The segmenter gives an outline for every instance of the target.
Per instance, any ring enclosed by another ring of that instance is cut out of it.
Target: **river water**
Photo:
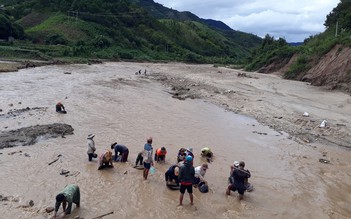
[[[75,204],[70,218],[77,216],[91,218],[113,211],[115,213],[104,218],[111,218],[351,218],[351,198],[350,151],[339,148],[317,147],[309,147],[301,145],[290,139],[287,134],[277,132],[251,118],[228,112],[203,100],[187,100],[183,101],[172,98],[165,87],[145,77],[133,74],[138,70],[147,68],[148,72],[153,72],[153,64],[133,63],[106,63],[98,65],[47,66],[0,74],[0,100],[3,113],[11,109],[47,107],[12,118],[2,118],[0,126],[1,131],[39,124],[48,124],[57,122],[71,124],[74,129],[74,134],[64,138],[42,139],[36,144],[32,146],[9,148],[0,150],[0,195],[11,198],[0,202],[0,218],[49,218],[53,215],[45,213],[45,208],[55,204],[55,196],[68,184],[73,183],[78,184],[81,190],[81,208],[75,209]],[[166,188],[163,174],[176,160],[177,151],[182,147],[193,147],[195,154],[194,166],[201,165],[200,149],[207,146],[211,147],[215,155],[214,162],[210,163],[205,177],[209,183],[210,193],[203,194],[194,188],[194,206],[190,206],[188,195],[184,196],[184,206],[178,207],[179,191],[172,191]],[[129,163],[115,163],[115,168],[97,171],[97,161],[88,162],[86,151],[86,135],[94,133],[98,153],[102,152],[114,142],[125,144],[130,150]],[[156,173],[149,175],[148,181],[143,179],[141,170],[134,169],[133,166],[137,153],[141,151],[148,136],[154,137],[153,149],[165,146],[168,152],[165,164],[155,164]],[[255,191],[245,194],[244,200],[240,202],[237,193],[232,193],[230,197],[225,195],[230,166],[234,160],[245,161],[252,175],[250,181],[255,187]],[[332,165],[318,163],[321,150],[327,150],[335,157]],[[59,100],[64,104],[69,114],[64,115],[55,113],[55,105]],[[65,177],[59,174],[63,168],[77,175]],[[63,155],[58,162],[48,165],[59,153]],[[34,201],[34,207],[21,207],[30,200]],[[167,69],[167,65],[163,63],[162,68]],[[21,153],[9,154],[21,150]]]

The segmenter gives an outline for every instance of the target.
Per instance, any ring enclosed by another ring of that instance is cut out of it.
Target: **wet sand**
[[[45,66],[0,75],[0,97],[2,113],[27,107],[48,107],[44,112],[8,118],[0,117],[2,131],[14,130],[24,127],[57,123],[70,124],[74,129],[74,135],[69,135],[64,138],[42,138],[35,145],[0,149],[0,195],[7,198],[0,199],[0,209],[3,218],[49,218],[53,215],[45,213],[45,208],[54,205],[55,196],[67,183],[77,183],[81,189],[81,209],[74,209],[70,218],[77,216],[91,218],[114,210],[114,214],[104,218],[278,218],[349,218],[351,214],[351,163],[349,145],[350,108],[351,96],[342,93],[325,91],[305,83],[282,80],[275,76],[249,73],[243,77],[238,77],[240,71],[204,65],[130,63],[107,63],[100,65]],[[190,206],[186,193],[183,207],[177,207],[179,192],[168,190],[165,185],[163,173],[175,162],[176,153],[180,147],[192,147],[195,152],[195,166],[201,165],[200,148],[210,146],[215,154],[214,162],[210,164],[206,177],[211,191],[205,195],[194,189],[195,206]],[[103,151],[116,141],[130,148],[129,164],[115,163],[115,168],[97,172],[97,161],[88,163],[86,152],[86,136],[94,132],[98,153]],[[164,146],[168,149],[167,164],[156,164],[156,173],[143,180],[141,171],[132,168],[137,154],[142,148],[148,135],[154,137],[154,149]],[[239,202],[236,193],[229,196],[224,195],[230,165],[235,160],[244,160],[252,174],[250,181],[255,186],[255,191],[248,193],[243,201]],[[56,114],[54,107],[57,101],[62,101],[68,111],[66,115]],[[179,84],[184,86],[183,100],[172,98],[172,94],[177,93]],[[149,76],[134,75],[140,69],[147,69]],[[322,119],[328,120],[327,128],[317,128]],[[66,177],[59,174],[64,169],[73,174]],[[24,207],[30,199],[35,203],[32,207]],[[318,162],[322,158],[328,160],[329,164]],[[310,117],[301,116],[305,111],[310,113]],[[60,154],[59,160],[48,166]]]

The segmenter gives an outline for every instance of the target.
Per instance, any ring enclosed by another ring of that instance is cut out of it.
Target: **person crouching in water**
[[[98,170],[99,170],[105,167],[113,167],[112,158],[112,152],[108,150],[105,151],[105,152],[100,155],[99,160],[99,165]]]
[[[69,214],[71,213],[72,205],[74,202],[76,205],[76,207],[80,207],[80,191],[78,186],[73,184],[70,184],[66,186],[63,191],[59,193],[56,197],[55,209],[54,218],[56,218],[56,216],[61,204],[62,203],[64,214],[65,215]]]
[[[195,168],[194,185],[194,187],[197,187],[201,182],[205,182],[203,183],[207,184],[207,182],[204,178],[205,175],[208,168],[208,164],[207,163],[203,163],[202,165]]]
[[[175,164],[176,165],[172,165],[166,172],[165,175],[165,179],[167,186],[174,186],[179,187],[179,181],[178,177],[179,173],[179,166]]]
[[[251,177],[251,175],[249,171],[244,169],[245,165],[246,164],[242,161],[241,161],[238,168],[233,168],[232,176],[234,181],[233,183],[229,185],[226,191],[226,195],[230,195],[230,191],[234,191],[235,192],[237,190],[239,194],[239,199],[242,200],[243,198],[244,193],[246,189],[245,188],[245,181],[247,181],[247,179]]]
[[[141,167],[143,164],[143,151],[141,152],[139,152],[136,159],[134,168],[137,167],[138,167],[138,162]]]
[[[156,150],[154,159],[156,162],[160,162],[161,161],[165,162],[165,158],[167,153],[167,151],[165,147],[160,147],[162,148],[159,148]]]
[[[234,161],[233,165],[230,166],[230,174],[228,180],[228,185],[232,184],[234,183],[234,179],[232,175],[235,168],[239,168],[239,163],[238,161]],[[246,178],[245,181],[244,186],[245,184],[245,190],[249,192],[251,192],[255,189],[254,188],[252,184],[248,182],[248,178]],[[249,172],[249,170],[245,170],[248,172]]]
[[[185,164],[180,167],[179,176],[178,176],[180,183],[180,190],[179,205],[183,205],[182,204],[185,191],[186,189],[189,194],[190,200],[190,204],[193,205],[193,189],[192,191],[193,186],[192,185],[194,181],[195,170],[192,163],[193,159],[191,156],[187,156],[184,163]]]
[[[114,149],[115,152],[115,156],[114,161],[118,161],[118,157],[120,156],[121,157],[120,162],[127,162],[128,157],[129,153],[129,149],[124,145],[120,144],[116,144],[118,143],[116,142],[111,145],[111,149]]]
[[[65,111],[65,109],[64,105],[60,102],[59,101],[56,105],[56,112],[64,114],[68,113]]]
[[[204,147],[206,148],[201,149],[201,156],[207,159],[208,162],[212,162],[213,154],[210,148],[208,147]]]
[[[178,153],[177,158],[177,163],[184,161],[186,157],[186,152],[185,154],[186,149],[185,148],[181,148]]]

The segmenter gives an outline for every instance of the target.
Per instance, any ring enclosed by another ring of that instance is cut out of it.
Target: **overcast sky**
[[[201,18],[219,20],[223,22],[233,29],[254,34],[260,37],[264,37],[268,33],[276,39],[280,37],[285,38],[287,42],[301,42],[306,38],[324,31],[325,30],[324,23],[327,15],[336,7],[340,0],[155,0],[153,1],[161,4],[166,7],[181,11],[189,11]]]

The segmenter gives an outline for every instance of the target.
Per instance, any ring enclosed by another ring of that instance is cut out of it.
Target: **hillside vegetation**
[[[0,49],[3,57],[10,58],[14,55],[13,51],[17,52],[17,56],[23,56],[27,58],[28,54],[37,53],[36,57],[43,59],[63,58],[67,59],[84,58],[143,60],[162,60],[183,61],[195,63],[242,63],[244,59],[250,55],[252,49],[260,44],[262,39],[254,35],[227,29],[219,22],[209,25],[205,21],[190,13],[181,13],[164,7],[150,0],[139,1],[129,0],[77,0],[73,1],[65,0],[0,0],[0,4],[5,6],[0,12],[0,29],[2,34],[0,39],[14,38],[16,40],[9,42],[2,42]],[[174,11],[168,16],[159,11]],[[158,13],[149,11],[153,8],[158,8]],[[180,14],[185,16],[174,16]]]
[[[347,0],[341,0],[337,6],[326,16],[325,24],[326,30],[322,33],[305,39],[303,45],[296,47],[288,45],[284,39],[275,40],[272,36],[266,35],[260,47],[255,49],[247,60],[245,69],[251,71],[256,71],[266,73],[279,72],[284,78],[311,82],[312,85],[323,86],[332,89],[341,89],[348,92],[351,92],[351,37],[351,1]]]

